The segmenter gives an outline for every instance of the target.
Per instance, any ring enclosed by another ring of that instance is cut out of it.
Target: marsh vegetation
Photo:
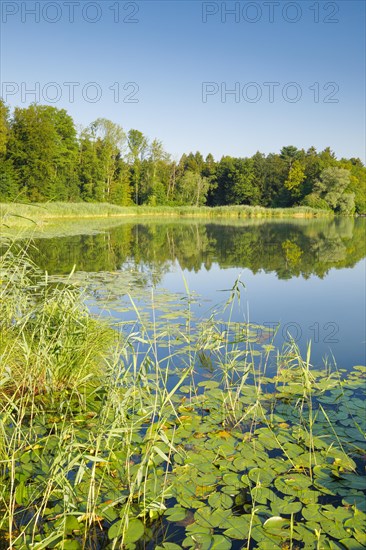
[[[364,403],[366,367],[356,366],[348,372],[325,363],[321,369],[312,366],[311,347],[303,358],[294,341],[277,350],[270,341],[258,337],[258,327],[232,320],[231,312],[244,287],[236,281],[223,308],[229,314],[223,319],[218,311],[203,319],[196,319],[193,312],[194,295],[172,296],[157,293],[148,310],[141,314],[132,298],[129,305],[135,320],[122,326],[94,316],[85,307],[87,284],[75,286],[74,276],[50,276],[35,265],[24,248],[13,242],[5,244],[1,262],[1,276],[0,459],[0,546],[4,548],[110,548],[176,550],[180,548],[204,549],[273,548],[362,548],[365,544],[365,502],[364,461],[366,448]],[[157,317],[154,312],[165,307],[165,315]]]

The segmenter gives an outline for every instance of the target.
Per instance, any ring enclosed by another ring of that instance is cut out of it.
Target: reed
[[[61,220],[111,218],[144,217],[149,218],[157,217],[176,218],[226,219],[265,218],[298,218],[331,217],[335,215],[329,210],[321,210],[303,206],[291,208],[268,208],[257,206],[222,206],[218,207],[164,206],[155,207],[143,206],[122,207],[106,203],[67,203],[51,202],[45,203],[19,204],[21,203],[0,204],[0,223],[7,227],[23,227],[42,226],[54,221]]]

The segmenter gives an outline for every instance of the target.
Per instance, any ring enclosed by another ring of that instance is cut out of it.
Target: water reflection
[[[366,255],[365,244],[366,219],[341,218],[332,220],[306,220],[266,221],[250,220],[236,224],[211,223],[194,221],[137,223],[129,221],[98,234],[82,234],[64,237],[36,238],[36,248],[32,253],[34,260],[51,274],[70,272],[75,264],[78,270],[90,272],[113,271],[128,267],[144,272],[152,284],[158,284],[165,273],[170,271],[174,263],[184,270],[198,272],[203,267],[209,271],[215,263],[221,268],[248,268],[255,274],[260,271],[275,273],[278,279],[290,279],[294,277],[309,278],[312,274],[324,279],[331,268],[352,267]]]
[[[308,342],[312,340],[312,360],[319,365],[326,356],[332,365],[334,356],[340,368],[350,368],[365,361],[364,341],[365,327],[365,313],[363,303],[365,292],[365,247],[366,219],[339,218],[331,220],[250,220],[233,223],[198,221],[157,221],[127,220],[114,227],[106,227],[102,232],[100,225],[63,224],[61,228],[54,227],[36,240],[32,255],[35,262],[51,274],[69,274],[76,264],[75,282],[87,287],[92,299],[89,305],[94,314],[108,311],[111,318],[121,322],[125,331],[136,322],[136,314],[131,310],[130,295],[136,303],[144,323],[150,324],[153,315],[158,315],[169,328],[182,317],[182,301],[186,296],[186,285],[199,299],[194,307],[196,318],[209,317],[212,307],[222,305],[228,297],[228,293],[217,291],[230,288],[242,271],[245,285],[241,303],[232,313],[232,319],[239,323],[247,322],[272,327],[279,327],[274,343],[279,349],[290,337],[296,339],[302,354],[306,353]],[[157,287],[154,291],[154,309],[151,308],[152,293],[151,286]],[[57,230],[65,235],[57,237]]]

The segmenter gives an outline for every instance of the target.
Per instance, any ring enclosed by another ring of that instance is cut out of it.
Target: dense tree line
[[[108,202],[123,206],[135,204],[160,205],[259,205],[269,207],[286,207],[301,205],[330,209],[345,214],[366,213],[366,168],[358,158],[338,159],[329,147],[318,153],[314,147],[306,150],[290,146],[283,147],[279,154],[272,153],[267,155],[257,152],[251,157],[235,158],[227,155],[216,161],[210,153],[205,159],[200,152],[183,154],[179,162],[173,161],[158,139],[150,140],[135,128],[125,132],[122,127],[106,119],[98,119],[80,132],[76,131],[74,122],[64,109],[34,104],[24,108],[16,107],[13,114],[0,98],[0,201],[79,201]]]

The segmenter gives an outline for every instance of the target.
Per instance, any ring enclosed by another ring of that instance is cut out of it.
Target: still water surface
[[[240,303],[236,303],[231,315],[235,321],[253,323],[266,326],[276,334],[274,342],[279,347],[292,336],[304,352],[308,342],[312,340],[312,362],[319,365],[325,357],[331,363],[336,362],[338,368],[350,369],[354,365],[365,364],[365,249],[366,219],[344,219],[330,220],[304,220],[272,221],[252,220],[230,223],[199,221],[164,222],[133,220],[114,222],[115,226],[96,231],[92,222],[82,226],[70,223],[48,232],[36,239],[37,250],[33,251],[34,259],[51,274],[68,274],[76,264],[76,271],[97,279],[100,293],[109,288],[111,314],[121,321],[129,315],[117,304],[127,292],[132,293],[140,308],[148,308],[152,290],[166,289],[168,293],[186,295],[188,289],[199,297],[192,307],[199,318],[209,317],[215,305],[223,305],[230,295],[229,290],[240,277]],[[114,286],[112,292],[107,284],[108,274],[113,274]],[[94,312],[101,308],[90,302]],[[229,315],[227,309],[222,318]]]

